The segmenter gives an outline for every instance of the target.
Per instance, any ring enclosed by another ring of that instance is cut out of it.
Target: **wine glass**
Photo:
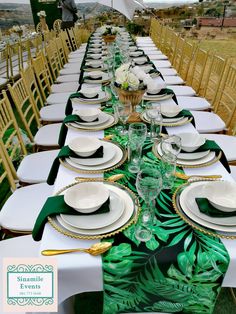
[[[161,149],[163,154],[172,154],[176,156],[180,153],[181,149],[181,139],[180,137],[175,135],[172,135],[162,140],[161,145]]]
[[[162,188],[162,178],[161,174],[158,170],[154,168],[149,166],[145,166],[138,174],[136,180],[136,188],[139,195],[144,201],[146,206],[145,205],[145,210],[142,211],[140,221],[140,225],[138,225],[135,232],[136,238],[142,241],[148,241],[151,237],[152,233],[150,228],[153,223],[154,211],[152,207],[155,199],[159,194]]]
[[[119,119],[122,124],[122,130],[120,132],[121,135],[126,135],[128,132],[125,127],[126,123],[128,119],[131,114],[132,110],[132,107],[130,102],[125,102],[127,103],[117,103],[116,108]]]

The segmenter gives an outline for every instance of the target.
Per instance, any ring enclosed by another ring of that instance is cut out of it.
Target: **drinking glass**
[[[150,121],[150,130],[149,134],[148,134],[151,140],[155,139],[159,139],[160,141],[160,136],[162,125],[162,117],[160,108],[160,104],[156,103],[155,105],[151,103],[147,103],[145,112],[147,117]]]
[[[139,171],[140,167],[142,151],[142,148],[146,138],[147,132],[147,128],[145,124],[143,123],[131,123],[129,127],[129,134],[128,155],[128,159],[129,163],[128,170],[133,173],[137,173]]]
[[[125,127],[127,121],[132,111],[132,107],[130,102],[125,102],[127,103],[117,103],[116,107],[119,119],[122,124],[122,130],[120,132],[121,135],[126,135],[128,132]]]
[[[145,202],[145,208],[141,214],[140,223],[137,227],[135,231],[136,238],[142,241],[148,241],[152,234],[151,227],[153,224],[155,198],[158,196],[162,188],[162,177],[160,172],[156,169],[152,167],[148,166],[144,166],[144,167],[138,174],[136,180],[136,188],[139,195]]]
[[[181,150],[181,138],[175,135],[172,135],[166,138],[161,141],[161,149],[164,155],[165,154],[172,154],[176,156],[178,156],[178,155]]]
[[[176,162],[177,158],[174,154],[168,153],[166,155],[166,153],[162,155],[161,159],[160,168],[159,167],[162,177],[162,183],[163,189],[172,189],[173,186],[175,181]]]

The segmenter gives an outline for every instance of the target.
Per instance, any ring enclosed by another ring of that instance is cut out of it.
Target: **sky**
[[[150,3],[162,3],[166,2],[167,3],[171,3],[176,2],[174,3],[182,2],[182,3],[184,2],[189,3],[198,1],[196,0],[144,0],[144,4],[145,2]],[[27,0],[0,0],[0,3],[28,3],[31,1]],[[79,0],[75,0],[75,2],[79,3],[80,2]]]

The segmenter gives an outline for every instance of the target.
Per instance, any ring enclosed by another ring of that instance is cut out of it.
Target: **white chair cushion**
[[[60,75],[67,75],[74,74],[78,74],[80,73],[80,69],[77,68],[73,69],[73,67],[71,68],[65,68],[64,70],[64,68],[59,71]]]
[[[230,166],[231,171],[231,175],[236,182],[236,166]]]
[[[203,134],[206,138],[210,140],[214,140],[221,148],[224,152],[226,157],[229,162],[232,161],[236,161],[236,137],[234,136],[219,134],[205,134],[207,133]]]
[[[192,87],[186,86],[180,86],[170,85],[172,86],[167,86],[167,88],[169,88],[173,90],[176,96],[195,96],[196,94],[196,93]]]
[[[49,122],[59,122],[64,120],[65,116],[65,110],[66,104],[60,103],[61,104],[49,105],[42,108],[41,107],[40,114],[40,118],[42,121]]]
[[[0,226],[7,229],[18,231],[24,231],[31,232],[34,226],[34,224],[39,213],[47,198],[53,194],[53,187],[45,183],[41,183],[39,184],[35,184],[25,187],[16,190],[8,199],[0,212]]]
[[[62,124],[60,123],[55,123],[53,124],[49,124],[44,126],[39,129],[34,138],[34,141],[36,145],[41,146],[58,146],[58,140],[61,127]]]
[[[144,37],[138,36],[137,38],[136,36],[136,41],[142,41],[140,42],[145,41],[152,41],[152,38],[150,36],[146,36]]]
[[[169,76],[163,75],[164,80],[167,85],[179,85],[184,84],[184,81],[181,77],[177,76]]]
[[[211,104],[204,98],[199,97],[183,96],[178,96],[177,98],[179,106],[184,109],[191,110],[206,110],[210,108],[211,106]]]
[[[154,60],[153,62],[156,67],[159,68],[171,68],[171,63],[169,61],[163,60],[164,61],[160,60]]]
[[[160,71],[164,77],[164,75],[167,76],[175,76],[177,75],[177,71],[175,69],[171,68],[160,68],[156,67],[158,71]]]
[[[64,65],[63,69],[69,69],[67,70],[72,69],[73,69],[77,71],[80,71],[81,66],[83,58],[79,60],[77,58],[77,62],[75,63],[68,63]]]
[[[81,58],[85,57],[84,56],[84,55],[79,56],[81,57],[76,57],[75,55],[73,58],[73,56],[68,59],[68,64],[73,64],[71,63],[75,64],[81,61]]]
[[[0,77],[0,85],[2,85],[6,84],[8,80],[6,78]]]
[[[226,126],[223,120],[216,114],[211,112],[191,111],[194,117],[197,131],[200,133],[214,133],[219,132],[224,130]]]
[[[152,61],[155,60],[168,60],[168,57],[166,55],[157,53],[158,54],[154,54],[146,53],[150,58]]]
[[[61,83],[57,84],[53,84],[51,87],[51,91],[52,93],[56,93],[71,92],[72,93],[77,91],[79,86],[78,80],[73,82]]]
[[[65,75],[66,74],[58,76],[56,80],[58,83],[73,82],[78,82],[79,80],[80,74],[75,74]]]
[[[19,180],[25,183],[31,183],[29,184],[46,182],[48,177],[49,172],[51,168],[53,162],[57,156],[59,152],[59,150],[53,150],[49,151],[46,151],[30,154],[24,157],[18,168],[17,173]]]
[[[46,100],[46,103],[50,105],[50,104],[67,103],[67,101],[69,97],[71,94],[71,92],[63,92],[65,93],[61,92],[63,93],[54,93],[49,95]]]

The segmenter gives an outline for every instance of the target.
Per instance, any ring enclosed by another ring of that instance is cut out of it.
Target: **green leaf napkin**
[[[219,218],[230,217],[236,216],[236,210],[231,212],[228,212],[222,211],[216,208],[211,204],[207,198],[195,198],[196,202],[201,213],[203,213],[211,217]]]
[[[68,158],[68,157],[88,159],[89,158],[99,158],[103,157],[103,146],[99,147],[96,152],[92,155],[87,157],[83,157],[79,156],[71,150],[68,146],[63,146],[65,147],[62,147],[58,154],[53,163],[47,179],[47,183],[50,185],[53,185],[55,181],[58,171],[60,163],[59,159],[64,158]]]
[[[214,141],[210,140],[206,140],[206,142],[196,150],[193,152],[201,152],[209,150],[212,151],[216,152],[218,155],[221,151],[222,154],[220,160],[223,165],[229,173],[231,172],[230,168],[228,164],[228,162],[224,153],[218,144]],[[186,153],[187,152],[181,151],[182,152]]]
[[[62,214],[77,215],[89,215],[100,214],[109,212],[109,207],[110,201],[109,197],[108,199],[97,211],[88,214],[80,213],[69,206],[64,202],[64,195],[60,195],[58,196],[53,196],[48,198],[42,208],[37,218],[32,232],[32,236],[35,241],[39,241],[41,240],[45,224],[47,223],[47,217],[50,216]]]

